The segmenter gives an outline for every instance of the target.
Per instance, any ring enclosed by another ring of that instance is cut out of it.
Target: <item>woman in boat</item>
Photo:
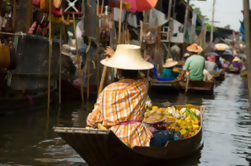
[[[143,118],[145,110],[145,106],[147,98],[148,87],[149,87],[147,80],[143,79],[138,73],[138,70],[148,70],[153,68],[152,64],[144,60],[140,52],[140,47],[133,45],[118,45],[115,53],[113,55],[113,50],[109,49],[105,51],[106,55],[111,55],[111,58],[105,59],[100,62],[106,66],[116,68],[119,76],[120,80],[107,86],[101,93],[98,97],[97,101],[92,112],[88,115],[87,120],[87,126],[91,127],[96,128],[98,123],[102,123],[103,126],[113,131],[120,140],[124,142],[128,142],[132,146],[152,146],[165,145],[166,142],[173,139],[173,135],[167,130],[161,133],[157,132],[152,134],[150,130],[145,126],[142,123]],[[156,140],[157,138],[161,138],[157,141]],[[154,141],[152,138],[154,135]]]
[[[230,69],[231,67],[234,68],[241,70],[243,66],[241,59],[237,57],[236,56],[233,60],[231,66],[230,64]]]
[[[186,61],[182,71],[181,72],[178,78],[179,81],[184,80],[184,77],[189,68],[189,79],[192,81],[202,81],[204,77],[203,72],[205,65],[205,60],[199,53],[203,51],[203,50],[201,47],[196,44],[193,44],[188,47],[187,48],[187,52],[188,50],[191,54],[191,55]]]
[[[177,79],[177,78],[179,74],[179,72],[175,72],[173,71],[173,67],[178,64],[178,62],[173,60],[174,59],[170,58],[168,59],[167,59],[165,64],[162,66],[165,68],[163,73],[162,73],[160,78],[171,78],[173,80]]]
[[[205,62],[205,69],[209,72],[216,72],[217,66],[218,65],[214,62],[216,61],[215,56],[208,56],[206,61]]]

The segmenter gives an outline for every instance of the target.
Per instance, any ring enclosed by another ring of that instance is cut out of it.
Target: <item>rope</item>
[[[1,32],[0,33],[1,34],[9,35],[18,36],[23,36],[27,34],[21,32],[15,33]]]

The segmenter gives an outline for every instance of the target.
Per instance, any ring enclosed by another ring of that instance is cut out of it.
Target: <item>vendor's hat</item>
[[[203,49],[201,47],[194,43],[195,44],[193,44],[188,47],[187,46],[187,51],[192,52],[194,52],[199,53],[203,51]]]
[[[67,44],[65,44],[61,46],[61,54],[63,54],[72,58],[75,57],[72,53],[71,55],[71,47]]]
[[[185,58],[190,56],[190,54],[189,53],[185,53],[183,57]]]
[[[167,59],[164,65],[162,66],[166,68],[172,67],[178,64],[178,62],[173,60],[174,59],[170,58],[168,59]]]
[[[111,58],[101,60],[101,64],[105,65],[106,66],[115,68],[119,69],[134,70],[145,70],[152,69],[154,66],[150,63],[144,60],[141,54],[141,50],[139,46],[127,44],[119,44],[121,45],[117,45],[117,48],[114,54]]]
[[[232,60],[234,61],[241,62],[241,59],[238,57],[236,57]]]

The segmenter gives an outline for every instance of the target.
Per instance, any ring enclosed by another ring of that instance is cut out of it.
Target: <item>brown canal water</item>
[[[205,166],[251,165],[251,128],[248,98],[247,82],[238,75],[228,74],[225,80],[215,88],[214,95],[187,95],[182,94],[176,95],[167,93],[150,96],[154,105],[165,104],[169,102],[173,104],[184,104],[203,105],[207,107],[204,114],[204,129],[205,133],[204,140],[204,145],[201,151],[193,155],[188,159],[184,161],[182,165],[187,166],[194,166],[198,165]],[[87,165],[83,159],[52,130],[52,126],[68,126],[66,127],[76,126],[85,127],[85,121],[88,114],[92,109],[94,102],[90,102],[82,106],[80,102],[69,102],[63,104],[60,109],[55,105],[52,106],[48,117],[46,110],[36,111],[9,115],[0,117],[0,166],[25,166],[29,165],[36,166],[59,166],[68,165],[79,166]]]

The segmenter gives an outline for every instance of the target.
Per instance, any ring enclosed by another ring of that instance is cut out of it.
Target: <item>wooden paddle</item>
[[[105,77],[107,69],[107,66],[104,66],[103,69],[102,75],[99,88],[98,93],[97,97],[98,95],[99,97],[99,95],[103,89]],[[119,23],[119,31],[118,40],[118,44],[120,44],[121,40],[121,22],[122,8],[122,2],[123,4],[122,0],[120,0],[120,8]]]
[[[187,93],[189,82],[189,76],[188,74],[187,79],[185,91],[185,93]]]

